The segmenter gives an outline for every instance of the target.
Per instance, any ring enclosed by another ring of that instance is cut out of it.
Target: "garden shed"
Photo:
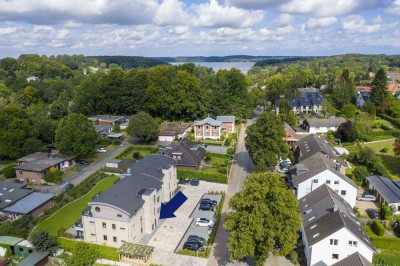
[[[147,266],[151,264],[152,258],[152,254],[154,250],[154,247],[143,245],[126,242],[118,249],[119,258],[121,262],[133,263],[133,265],[140,265]]]

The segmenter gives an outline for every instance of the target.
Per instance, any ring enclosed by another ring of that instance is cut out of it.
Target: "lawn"
[[[66,229],[72,226],[76,221],[80,219],[82,215],[81,213],[88,205],[92,198],[100,192],[104,191],[113,185],[118,178],[117,176],[111,176],[104,179],[97,183],[95,187],[82,197],[66,205],[60,209],[48,218],[42,221],[34,230],[34,232],[38,232],[42,230],[48,230],[49,234],[53,236],[57,236],[58,231],[62,228]]]
[[[143,158],[150,154],[159,154],[159,150],[158,146],[130,146],[116,156],[115,155],[114,159],[129,160],[135,160],[135,158],[133,156],[135,152],[139,152],[140,156],[140,158]]]
[[[207,167],[201,171],[212,173],[215,173],[226,174],[226,166],[229,161],[229,157],[225,155],[221,154],[219,154],[211,153],[211,157],[209,161],[206,162],[207,165],[211,165],[211,167]]]
[[[85,243],[95,248],[99,254],[99,257],[103,259],[118,261],[119,259],[117,251],[118,249],[116,248],[105,246],[95,244],[87,243]],[[66,251],[71,252],[73,252],[74,248],[74,246],[78,243],[80,243],[78,241],[64,238],[58,238],[57,241],[58,246]]]

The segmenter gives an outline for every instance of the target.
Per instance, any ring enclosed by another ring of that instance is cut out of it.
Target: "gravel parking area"
[[[213,221],[215,226],[215,219],[213,218],[214,214],[214,211],[202,211],[198,209],[199,207],[200,201],[199,201],[190,217],[194,219],[193,220],[184,236],[177,247],[177,251],[182,249],[183,244],[186,242],[189,235],[196,235],[205,238],[206,240],[207,241],[212,230],[212,228],[204,227],[199,227],[195,225],[196,219],[199,218],[206,218]],[[206,198],[217,201],[218,205],[222,197],[222,195],[212,194],[203,194],[205,195],[201,198]]]
[[[181,241],[188,228],[192,223],[193,219],[192,217],[195,213],[194,211],[203,195],[211,191],[227,191],[227,185],[200,181],[199,186],[181,185],[181,191],[185,194],[188,199],[175,213],[176,218],[165,219],[154,234],[146,241],[141,242],[141,244],[149,245],[154,247],[153,258],[153,263],[164,265],[206,265],[208,260],[205,258],[196,258],[189,256],[182,255],[174,253],[176,248]]]
[[[368,215],[365,211],[365,210],[370,208],[375,209],[379,209],[379,207],[377,204],[377,202],[359,201],[356,201],[356,205],[355,205],[359,210],[361,215],[365,216],[369,216]],[[359,187],[357,197],[364,193],[366,191],[361,187]]]

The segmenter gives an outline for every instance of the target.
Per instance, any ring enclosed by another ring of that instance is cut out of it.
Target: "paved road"
[[[53,193],[57,195],[61,193],[62,192],[62,188],[66,183],[70,183],[76,185],[80,183],[92,174],[102,167],[106,165],[106,163],[119,153],[125,149],[129,146],[133,145],[132,144],[126,141],[124,141],[121,146],[111,151],[106,153],[105,156],[93,163],[87,166],[80,172],[78,172],[69,177],[65,179],[58,185],[51,187],[43,187],[42,191],[44,192],[48,192]]]
[[[223,224],[228,213],[229,209],[229,202],[232,196],[241,190],[244,180],[246,179],[250,172],[252,172],[254,168],[250,157],[245,147],[245,142],[244,142],[246,126],[242,124],[240,133],[237,145],[237,150],[234,156],[235,161],[231,169],[230,178],[228,183],[228,187],[225,201],[222,210],[221,218],[218,230],[213,247],[212,251],[209,258],[208,263],[209,266],[224,265],[229,262],[229,256],[227,248],[228,237],[228,233],[223,228]],[[249,120],[247,124],[252,124],[254,120]]]

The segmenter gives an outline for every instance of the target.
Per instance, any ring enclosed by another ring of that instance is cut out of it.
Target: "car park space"
[[[376,211],[379,207],[376,202],[377,201],[369,201],[361,200],[357,200],[356,202],[356,206],[358,209],[361,215],[370,217],[366,211],[368,209],[376,209]],[[359,188],[358,195],[358,199],[364,195],[368,194],[369,193],[365,192],[363,188]]]
[[[292,164],[291,160],[289,158],[283,159],[280,155],[278,159],[279,163],[278,168],[278,172],[283,173],[288,173],[289,171],[289,169]]]
[[[187,185],[181,185],[181,190],[186,196],[189,199],[175,212],[176,218],[165,219],[159,226],[156,232],[149,238],[145,241],[141,242],[141,244],[149,245],[154,247],[153,259],[153,263],[165,265],[190,265],[194,264],[203,265],[207,264],[207,259],[203,258],[196,258],[189,256],[182,255],[174,253],[184,236],[189,236],[188,232],[194,225],[193,215],[196,215],[195,209],[197,209],[200,201],[204,194],[210,191],[226,191],[228,185],[200,181],[198,186]],[[199,234],[201,229],[208,236],[208,228],[198,228],[199,230],[192,234]],[[211,210],[209,216],[207,215],[205,210],[202,216],[211,217],[212,217]]]

